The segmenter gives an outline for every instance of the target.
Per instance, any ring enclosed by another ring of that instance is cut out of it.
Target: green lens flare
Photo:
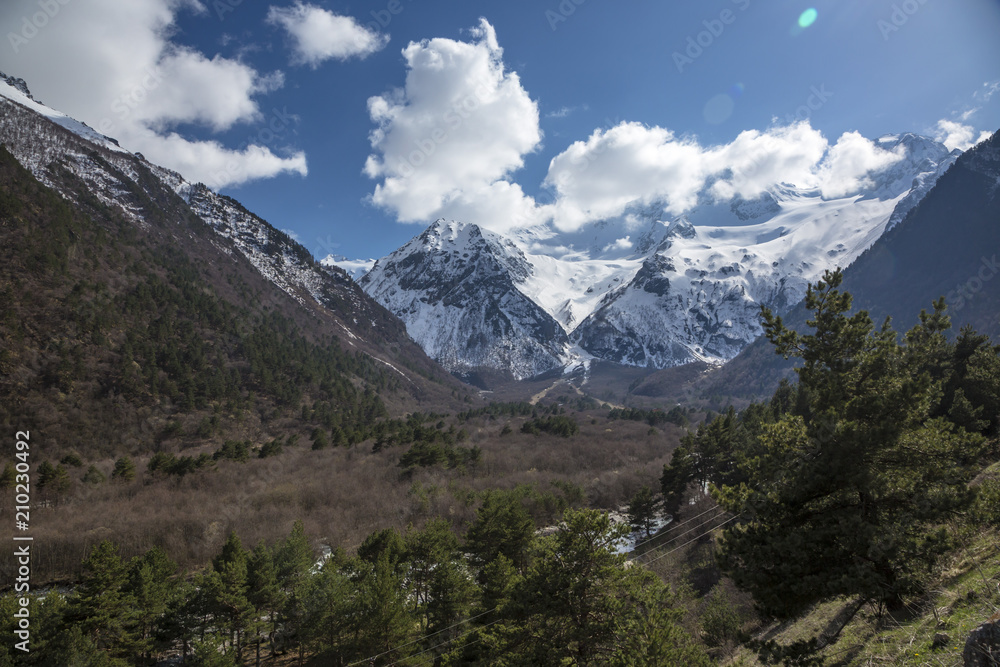
[[[808,28],[818,19],[818,11],[814,8],[809,8],[800,15],[798,23],[801,28]]]

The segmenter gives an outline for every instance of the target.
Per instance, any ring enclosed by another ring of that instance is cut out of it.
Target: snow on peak
[[[503,283],[502,297],[523,304],[517,293],[557,322],[568,342],[561,353],[549,346],[552,355],[571,365],[575,357],[599,358],[624,364],[662,368],[698,360],[719,363],[730,359],[761,333],[759,314],[761,304],[783,313],[803,298],[807,287],[827,269],[850,264],[927,193],[957,156],[938,142],[912,133],[882,136],[878,147],[897,156],[886,168],[873,172],[857,192],[830,198],[818,189],[785,184],[774,186],[754,199],[717,200],[707,195],[682,217],[669,217],[661,201],[636,204],[618,218],[603,220],[569,232],[518,230],[516,241],[467,223],[439,220],[392,255],[382,259],[362,281],[363,288],[403,319],[412,335],[430,355],[452,368],[503,361],[442,344],[442,334],[431,326],[448,307],[468,309],[458,327],[459,311],[449,311],[448,326],[457,326],[463,341],[492,340],[504,327],[478,320],[481,303],[498,303],[468,295],[490,293],[486,285]],[[536,310],[528,309],[533,326],[509,326],[507,336],[532,335],[543,330]],[[545,344],[546,340],[526,341],[510,338],[507,345]],[[519,357],[518,376],[535,367]],[[517,311],[497,306],[512,323]]]
[[[24,95],[31,100],[37,102],[31,94],[24,79],[9,76],[2,72],[0,72],[0,79],[23,94]]]
[[[0,73],[0,96],[25,107],[45,117],[86,140],[117,152],[127,152],[119,146],[117,140],[105,136],[84,123],[72,118],[66,114],[55,110],[37,101],[31,94],[24,80],[16,78]]]
[[[376,259],[350,259],[345,256],[336,254],[331,254],[319,261],[321,265],[328,267],[335,266],[343,270],[356,282],[360,281],[362,277],[370,271],[376,263]]]
[[[511,240],[468,223],[439,220],[392,254],[379,260],[360,281],[362,289],[403,320],[411,337],[431,356],[454,373],[474,372],[478,368],[501,369],[518,378],[526,378],[562,365],[568,342],[564,331],[543,308],[521,291],[520,286],[534,275],[535,269],[523,251]]]

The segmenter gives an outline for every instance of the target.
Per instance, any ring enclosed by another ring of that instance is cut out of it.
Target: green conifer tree
[[[851,295],[837,291],[842,279],[840,271],[828,274],[807,292],[806,305],[815,315],[807,322],[814,332],[802,335],[784,326],[781,319],[764,310],[764,329],[780,355],[801,357],[798,415],[786,415],[763,429],[757,458],[746,468],[748,483],[725,488],[717,495],[724,507],[742,517],[742,523],[726,531],[719,558],[738,584],[751,592],[765,609],[779,615],[795,614],[817,601],[839,596],[854,596],[890,606],[899,605],[905,595],[920,591],[920,575],[948,545],[939,520],[967,506],[972,496],[966,486],[976,469],[974,463],[983,446],[983,439],[929,415],[938,395],[935,377],[944,377],[936,337],[941,323],[924,321],[925,330],[911,332],[912,351],[900,346],[887,322],[877,330],[864,310],[851,315]]]

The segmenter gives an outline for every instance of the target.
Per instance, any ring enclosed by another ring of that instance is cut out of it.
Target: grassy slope
[[[964,643],[972,631],[1000,610],[1000,532],[994,527],[969,527],[956,530],[957,548],[939,564],[928,585],[928,592],[923,598],[910,601],[904,609],[880,617],[865,606],[819,654],[825,667],[884,665],[921,667],[961,666]],[[789,622],[769,624],[755,634],[755,639],[774,640],[783,645],[835,632],[855,604],[853,600],[837,600],[819,605],[802,617]],[[746,667],[762,665],[753,652],[742,647],[722,664]],[[934,641],[937,634],[948,634],[949,642],[935,648]],[[988,470],[986,474],[1000,477],[1000,462]]]

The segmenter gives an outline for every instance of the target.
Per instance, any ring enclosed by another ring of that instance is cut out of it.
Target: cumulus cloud
[[[709,191],[717,199],[723,200],[738,197],[752,200],[777,183],[787,182],[806,188],[815,188],[820,185],[815,172],[816,166],[823,158],[829,145],[822,133],[812,128],[807,121],[788,126],[772,128],[765,132],[754,130],[744,131],[731,143],[704,150],[704,158],[707,164],[706,170],[715,179]]]
[[[442,38],[410,43],[402,52],[408,70],[404,88],[368,99],[369,114],[376,127],[369,138],[375,152],[367,159],[364,172],[371,178],[380,180],[371,197],[372,203],[393,211],[401,222],[425,221],[437,217],[452,217],[472,221],[500,230],[539,220],[540,210],[518,185],[509,181],[511,173],[523,166],[524,155],[536,150],[541,141],[538,106],[522,86],[517,73],[506,71],[495,29],[483,18],[468,42]]]
[[[305,154],[301,152],[288,157],[279,157],[266,148],[256,145],[251,145],[236,149],[227,148],[217,141],[191,141],[174,132],[159,134],[148,129],[138,129],[131,133],[130,147],[155,162],[170,167],[194,181],[204,183],[214,189],[272,177],[278,173],[291,172],[306,175],[308,171]],[[159,151],[170,158],[155,160],[150,157]]]
[[[577,141],[551,161],[545,184],[556,191],[556,223],[562,229],[574,229],[589,221],[620,215],[630,203],[662,198],[667,201],[669,210],[678,213],[694,205],[698,193],[704,185],[706,173],[702,159],[702,149],[695,141],[676,137],[671,131],[657,127],[650,128],[638,123],[623,123],[608,130],[597,130],[585,141]]]
[[[856,132],[849,132],[842,135],[836,144],[831,147],[825,161],[818,167],[823,197],[836,198],[846,196],[872,185],[869,174],[883,170],[905,158],[905,148],[901,145],[894,151],[884,150]]]
[[[902,151],[889,152],[855,132],[845,133],[833,144],[807,121],[760,131],[745,131],[728,144],[703,146],[695,137],[677,135],[669,129],[627,121],[592,133],[587,139],[575,142],[553,158],[542,185],[552,202],[542,205],[512,180],[512,173],[523,165],[524,156],[537,149],[542,139],[537,106],[514,73],[506,72],[496,33],[484,19],[469,42],[439,39],[410,44],[402,51],[408,68],[405,88],[368,99],[369,114],[376,127],[369,138],[374,151],[368,158],[363,171],[378,182],[370,200],[394,213],[401,222],[426,222],[440,216],[475,222],[498,231],[551,223],[556,230],[571,231],[598,220],[620,217],[636,206],[663,206],[666,214],[679,216],[707,197],[722,201],[738,197],[752,199],[782,182],[812,190],[830,199],[855,194],[871,184],[871,176],[904,158]]]
[[[555,190],[554,221],[558,228],[569,231],[593,221],[619,216],[631,205],[663,202],[667,213],[678,216],[693,207],[704,192],[720,201],[738,197],[753,199],[780,182],[820,191],[825,198],[836,198],[855,193],[870,183],[867,176],[900,160],[904,155],[883,150],[857,133],[846,133],[832,147],[823,135],[805,122],[764,131],[744,131],[732,143],[716,146],[703,146],[694,138],[677,136],[667,129],[624,122],[610,129],[595,131],[588,140],[576,142],[552,160],[544,185]]]
[[[170,36],[178,11],[207,11],[198,0],[91,0],[85,3],[59,3],[59,10],[37,34],[20,46],[4,65],[8,73],[25,78],[35,94],[47,104],[73,116],[121,142],[124,147],[144,153],[150,160],[181,172],[186,178],[221,187],[288,172],[307,174],[305,155],[301,151],[275,153],[269,146],[253,145],[234,151],[215,141],[192,141],[173,131],[181,124],[196,123],[218,132],[262,120],[257,97],[282,85],[281,72],[262,74],[243,62],[218,56],[209,58],[199,52],[171,43]],[[38,11],[35,0],[9,0],[0,5],[0,25],[17,25],[22,17]],[[73,57],[56,57],[69,52]]]
[[[330,59],[344,60],[354,57],[364,58],[382,49],[389,42],[389,37],[363,26],[351,17],[339,15],[314,5],[298,2],[290,7],[282,8],[273,6],[269,9],[268,22],[284,29],[292,40],[294,53],[293,63],[308,65],[313,68]]]
[[[985,131],[980,132],[977,137],[975,128],[960,122],[940,119],[936,127],[935,138],[951,150],[957,149],[964,151],[985,140],[991,136],[989,132]]]

